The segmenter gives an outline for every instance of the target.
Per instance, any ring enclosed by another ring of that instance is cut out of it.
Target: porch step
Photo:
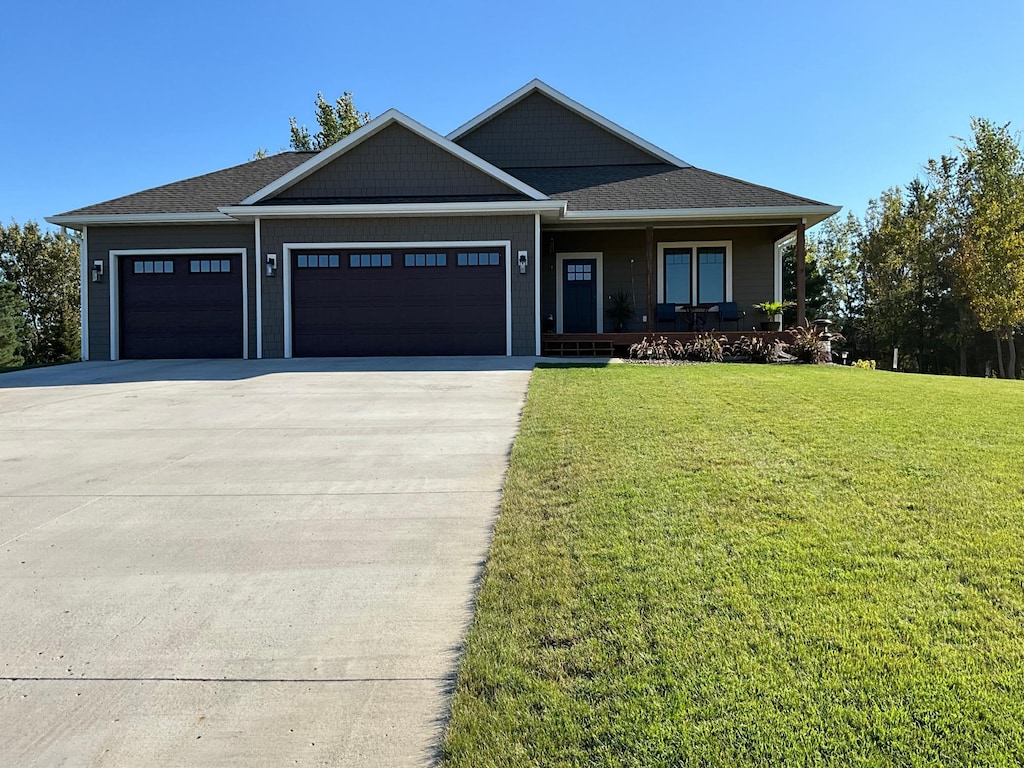
[[[542,350],[543,356],[566,357],[614,357],[614,345],[611,340],[593,339],[588,340],[574,339],[544,339]]]

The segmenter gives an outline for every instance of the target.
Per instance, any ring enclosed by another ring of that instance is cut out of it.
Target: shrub
[[[701,362],[722,362],[724,358],[722,342],[710,334],[704,334],[681,346],[686,359]]]
[[[641,341],[629,346],[629,357],[633,359],[650,360],[663,360],[682,359],[684,355],[683,345],[678,340],[671,342],[664,336],[649,339],[645,336]]]
[[[825,334],[809,326],[803,327],[799,326],[791,329],[792,339],[785,347],[785,351],[801,362],[814,364],[831,363]],[[828,341],[838,341],[844,338],[839,334],[829,334]]]
[[[746,359],[753,363],[773,363],[779,361],[782,343],[776,340],[767,340],[763,338],[742,336],[732,342],[723,344],[723,354],[727,357]]]
[[[852,367],[856,368],[872,370],[876,370],[876,360],[868,360],[858,359],[853,363]]]

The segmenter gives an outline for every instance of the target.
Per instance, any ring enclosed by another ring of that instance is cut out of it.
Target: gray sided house
[[[731,310],[782,297],[780,243],[794,236],[802,249],[804,229],[839,211],[837,207],[695,168],[535,80],[444,137],[392,109],[323,152],[288,152],[49,217],[47,221],[82,232],[82,359],[411,355],[534,355],[565,340],[623,340],[636,333],[727,326]],[[608,315],[612,301],[624,297],[635,313],[624,324]],[[739,331],[756,324],[743,318],[733,322]]]

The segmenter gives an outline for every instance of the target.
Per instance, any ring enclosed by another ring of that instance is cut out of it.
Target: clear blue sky
[[[0,36],[0,221],[33,219],[246,161],[260,145],[275,151],[287,146],[289,115],[314,127],[312,102],[319,89],[331,100],[345,90],[354,91],[357,107],[376,115],[393,106],[444,134],[535,77],[695,165],[839,205],[858,214],[884,188],[911,180],[927,158],[953,149],[952,135],[967,135],[971,114],[1024,128],[1024,4],[1020,0],[815,2],[521,2],[414,3],[374,2],[234,3],[54,2],[9,3]]]

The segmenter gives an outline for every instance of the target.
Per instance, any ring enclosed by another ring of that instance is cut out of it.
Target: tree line
[[[849,354],[891,366],[894,348],[899,350],[899,370],[942,374],[985,375],[1016,379],[1020,373],[1018,339],[1024,324],[1024,159],[1019,136],[989,120],[974,117],[970,139],[958,139],[955,153],[926,161],[922,174],[904,185],[890,188],[871,201],[862,219],[852,214],[827,220],[808,236],[806,281],[808,317],[830,317],[838,321]],[[792,247],[784,257],[784,299],[795,299],[795,266]]]
[[[64,231],[43,231],[37,222],[28,222],[23,226],[13,222],[8,226],[0,225],[0,368],[66,362],[80,359],[80,330],[79,239]]]

